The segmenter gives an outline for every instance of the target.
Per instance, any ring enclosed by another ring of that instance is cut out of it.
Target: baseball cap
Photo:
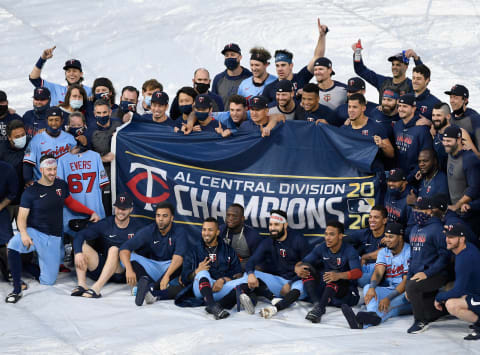
[[[208,109],[212,107],[212,102],[211,98],[208,95],[204,94],[200,94],[202,95],[197,95],[195,99],[194,105],[196,109]]]
[[[50,99],[51,96],[48,88],[43,88],[35,88],[34,91],[33,98],[37,100],[45,100]]]
[[[351,92],[349,93],[356,92],[362,90],[364,90],[366,86],[364,80],[358,77],[355,77],[348,79],[347,86],[347,92]]]
[[[71,219],[69,222],[69,227],[72,231],[77,232],[81,231],[83,229],[88,225],[89,219],[90,217],[86,218],[80,219]]]
[[[314,67],[317,66],[323,66],[328,68],[332,68],[332,64],[331,60],[325,57],[321,57],[317,59],[316,59],[314,63]],[[336,74],[335,73],[332,69],[332,75]]]
[[[396,168],[391,170],[390,169],[389,175],[387,179],[388,181],[395,182],[402,181],[406,181],[406,175],[402,168]]]
[[[383,93],[383,97],[386,97],[396,99],[398,100],[399,96],[398,91],[391,89],[385,89]]]
[[[6,95],[5,91],[0,90],[0,101],[7,101],[7,93]]]
[[[393,234],[398,235],[403,235],[404,233],[404,229],[402,225],[402,224],[395,222],[388,222],[385,228],[385,233]]]
[[[152,94],[151,101],[153,103],[158,103],[161,105],[166,105],[169,103],[169,99],[168,95],[164,92],[160,91],[157,91]]]
[[[59,116],[63,118],[62,111],[60,108],[56,107],[50,107],[46,112],[46,116],[47,118],[51,116]]]
[[[224,49],[220,53],[224,55],[227,51],[237,52],[235,53],[241,54],[241,50],[237,43],[230,43],[226,45],[225,45]]]
[[[448,206],[449,198],[447,195],[443,194],[438,194],[433,196],[432,197],[432,207],[435,208],[439,209],[444,212],[448,209]]]
[[[133,201],[131,197],[126,193],[120,193],[117,197],[115,202],[114,205],[114,206],[119,208],[122,209],[128,209],[132,207],[133,207]]]
[[[450,91],[445,91],[445,94],[450,95],[461,96],[465,98],[469,98],[469,93],[468,89],[465,86],[457,84],[450,89]]]
[[[450,125],[452,126],[448,126],[444,131],[443,136],[445,138],[454,138],[456,139],[462,137],[462,133],[460,128],[457,126],[456,126]]]
[[[250,99],[250,108],[257,109],[263,109],[268,107],[268,100],[263,96],[255,96]]]
[[[82,67],[80,61],[76,59],[71,59],[66,61],[64,66],[63,69],[64,70],[68,70],[66,69],[73,68],[78,69],[81,71],[82,71]]]
[[[416,208],[421,210],[432,209],[434,205],[431,197],[418,197],[415,206]]]
[[[402,52],[401,52],[399,53],[398,53],[389,57],[388,60],[389,62],[398,61],[402,62],[403,63],[408,65],[409,63],[409,58],[406,58]]]
[[[294,89],[292,82],[289,80],[279,80],[278,84],[277,85],[277,92],[292,92]]]
[[[445,232],[447,236],[455,236],[459,237],[468,235],[467,234],[467,231],[465,227],[465,226],[460,223],[456,223],[458,224],[450,225],[445,225]]]
[[[416,103],[414,94],[408,93],[401,96],[400,97],[398,102],[404,104],[406,104],[412,106],[416,106]]]

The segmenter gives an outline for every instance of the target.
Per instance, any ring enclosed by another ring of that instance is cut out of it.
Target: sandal
[[[6,303],[17,303],[23,295],[22,292],[18,293],[19,294],[12,292],[9,294],[8,294],[5,300]]]
[[[82,297],[89,298],[101,298],[102,296],[99,292],[98,294],[92,289],[87,289],[82,295]],[[85,296],[88,295],[90,296]]]
[[[83,287],[79,285],[72,290],[71,296],[81,296],[88,290]]]

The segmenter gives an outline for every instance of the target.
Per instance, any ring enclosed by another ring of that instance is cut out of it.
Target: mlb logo
[[[284,249],[279,249],[279,253],[281,257],[282,256],[284,259],[286,256],[286,250]]]
[[[132,239],[134,237],[134,233],[131,233],[127,235],[128,239]]]
[[[365,136],[368,136],[369,134],[368,135],[369,131],[367,130],[362,130],[361,134]]]
[[[348,211],[351,213],[361,213],[359,214],[369,213],[374,205],[375,205],[375,199],[373,198],[358,198],[354,199],[348,199],[347,201]]]
[[[425,113],[427,110],[428,109],[427,106],[421,106],[420,109],[421,113]]]
[[[323,96],[325,102],[329,102],[331,99],[331,95],[329,94],[325,94],[324,97]]]
[[[217,254],[209,254],[209,257],[212,262],[216,262],[217,260]]]
[[[337,265],[340,266],[342,262],[342,259],[340,258],[335,259],[337,260]]]
[[[56,189],[56,193],[60,198],[62,194],[62,189]]]
[[[100,173],[100,177],[103,179],[107,177],[107,174],[105,170],[102,170]]]

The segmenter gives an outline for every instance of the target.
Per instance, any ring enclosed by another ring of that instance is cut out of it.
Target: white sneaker
[[[255,306],[249,296],[243,293],[239,295],[241,305],[242,305],[247,313],[253,315],[255,312]]]
[[[148,291],[145,296],[145,298],[144,300],[146,304],[152,304],[156,302],[157,298],[149,291]]]
[[[272,317],[278,312],[276,307],[274,306],[269,306],[260,310],[260,314],[263,318],[268,319]]]

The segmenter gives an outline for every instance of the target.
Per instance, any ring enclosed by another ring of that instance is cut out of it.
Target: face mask
[[[224,65],[225,65],[227,69],[232,70],[236,69],[239,65],[239,63],[236,58],[225,58]]]
[[[81,100],[70,100],[70,106],[74,109],[78,109],[82,107],[83,103],[83,99],[79,99]]]
[[[463,106],[459,108],[460,109],[454,110],[452,112],[452,113],[458,116],[459,116],[463,115],[465,111],[464,110]]]
[[[285,232],[285,227],[282,227],[282,230],[277,234],[272,234],[270,231],[270,236],[273,240],[277,240],[282,238],[284,236]]]
[[[103,126],[107,124],[110,118],[109,116],[95,116],[95,118],[97,122],[98,123]]]
[[[148,97],[144,97],[144,102],[147,106],[148,107],[152,106],[151,105],[151,96],[146,96]]]
[[[19,138],[13,139],[14,147],[18,149],[23,149],[25,147],[27,139],[27,138],[26,134],[25,136]]]
[[[413,211],[413,217],[416,223],[420,226],[422,226],[426,224],[431,217],[431,216],[423,212],[417,211]]]
[[[84,127],[76,127],[78,128],[69,127],[68,132],[69,133],[73,136],[76,137],[84,134]]]
[[[197,91],[201,94],[206,93],[210,87],[210,84],[200,83],[196,83],[194,84]]]
[[[393,198],[397,199],[402,195],[403,191],[402,192],[401,188],[392,188],[394,189],[389,188],[389,190],[388,190],[390,194]]]
[[[110,94],[108,92],[106,93],[101,93],[95,94],[95,101],[101,99],[107,100],[108,102]]]
[[[34,106],[33,108],[35,113],[40,114],[41,114],[45,113],[48,108],[50,107],[49,104],[44,105],[39,107]]]
[[[132,103],[128,101],[121,101],[120,103],[120,107],[122,111],[126,113],[129,112],[136,112],[136,104]]]
[[[8,109],[8,105],[0,105],[0,116],[3,116],[6,112],[7,114]]]
[[[48,125],[46,129],[49,134],[50,135],[54,137],[58,137],[56,136],[60,135],[61,131],[61,127],[60,127],[56,129],[54,129],[49,126]]]
[[[192,111],[192,105],[182,105],[178,107],[180,108],[179,109],[182,114],[186,114],[187,115],[191,113]]]
[[[209,115],[209,112],[195,112],[195,114],[196,118],[200,121],[203,121],[207,119]]]

